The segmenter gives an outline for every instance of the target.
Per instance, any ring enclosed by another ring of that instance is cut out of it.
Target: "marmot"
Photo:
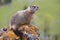
[[[21,11],[17,11],[15,14],[15,16],[14,14],[11,20],[11,28],[15,29],[21,27],[19,26],[26,24],[24,25],[29,25],[31,21],[33,14],[38,10],[38,6],[32,5],[34,6],[30,6],[26,9]]]

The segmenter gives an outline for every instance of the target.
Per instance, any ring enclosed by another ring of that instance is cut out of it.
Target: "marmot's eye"
[[[29,6],[32,8],[36,8],[36,6]]]
[[[34,8],[35,8],[35,6],[31,6]]]
[[[4,31],[7,31],[7,28],[3,28]]]

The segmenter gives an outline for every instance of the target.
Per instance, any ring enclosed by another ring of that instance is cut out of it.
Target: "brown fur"
[[[30,25],[31,21],[31,20],[33,17],[33,15],[38,8],[37,6],[33,6],[30,8],[28,7],[27,9],[20,11],[19,11],[12,17],[11,22],[11,27],[14,26],[15,26],[15,29],[17,29],[22,25]],[[34,8],[32,7],[36,7],[36,9]],[[32,10],[31,11],[31,9],[32,9]],[[35,10],[34,11],[34,9],[35,9]]]

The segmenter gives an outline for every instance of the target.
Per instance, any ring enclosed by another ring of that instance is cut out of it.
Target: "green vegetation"
[[[50,30],[49,33],[54,34],[60,34],[60,0],[41,0],[40,2],[37,0],[37,3],[36,1],[33,3],[32,4],[39,6],[39,10],[36,12],[34,22],[35,25],[39,26],[41,31],[43,31],[45,26],[44,27],[45,24],[44,23],[46,15],[48,17],[47,20],[49,20],[50,24],[49,22],[49,26]],[[21,10],[23,9],[25,5],[29,6],[31,4],[26,1],[27,0],[18,1],[14,0],[16,1],[13,0],[11,4],[7,5],[0,6],[0,28],[3,27],[8,26],[10,22],[10,20],[12,16],[16,11]]]

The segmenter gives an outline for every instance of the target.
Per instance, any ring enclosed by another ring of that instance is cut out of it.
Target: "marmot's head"
[[[32,6],[30,6],[26,9],[30,12],[34,13],[40,8],[38,6],[34,5]]]

